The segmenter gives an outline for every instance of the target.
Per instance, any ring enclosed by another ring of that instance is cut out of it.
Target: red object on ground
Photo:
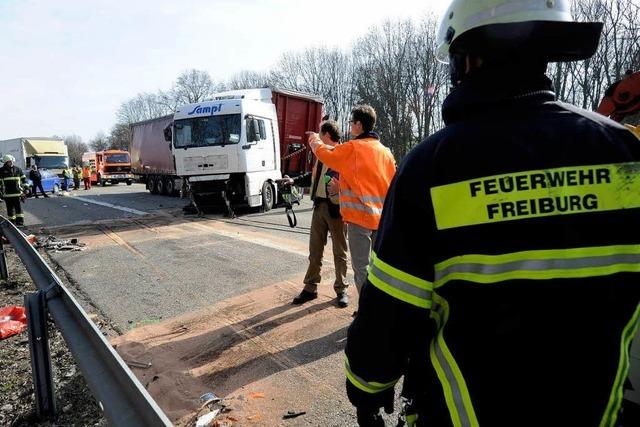
[[[0,308],[0,340],[23,332],[27,327],[27,321],[24,307],[16,306],[7,306],[9,307]]]

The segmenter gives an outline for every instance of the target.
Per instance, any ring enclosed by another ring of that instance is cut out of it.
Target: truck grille
[[[105,166],[104,169],[105,172],[109,172],[113,173],[118,172],[130,172],[131,168],[130,166]]]

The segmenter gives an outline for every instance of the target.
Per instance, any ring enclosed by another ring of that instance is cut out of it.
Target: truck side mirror
[[[172,126],[170,123],[168,126],[164,128],[163,132],[165,141],[170,142],[172,141]]]
[[[254,118],[252,119],[248,119],[247,124],[247,142],[253,142],[258,141],[260,140],[260,136],[258,120]]]

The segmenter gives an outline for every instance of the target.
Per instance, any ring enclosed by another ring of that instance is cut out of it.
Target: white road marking
[[[98,201],[92,199],[81,197],[74,197],[74,199],[84,202],[90,203],[115,209],[129,213],[142,216],[144,215],[148,215],[148,212],[146,212],[130,208],[112,204],[110,203]]]

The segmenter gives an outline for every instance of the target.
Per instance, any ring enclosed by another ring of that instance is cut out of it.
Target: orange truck
[[[127,185],[131,185],[135,177],[131,172],[131,159],[128,151],[120,150],[105,150],[97,152],[87,152],[82,155],[82,161],[83,165],[88,164],[92,170],[91,183],[97,183],[103,186],[108,182],[112,184],[117,184],[124,181]]]

